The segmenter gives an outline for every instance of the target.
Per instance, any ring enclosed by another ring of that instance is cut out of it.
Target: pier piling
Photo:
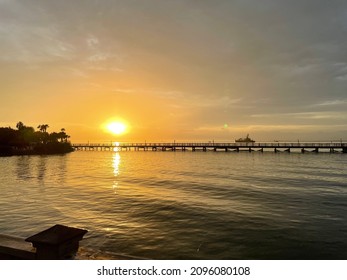
[[[283,151],[290,153],[293,150],[298,150],[302,153],[311,152],[319,153],[320,152],[328,152],[332,153],[337,152],[347,153],[347,142],[314,142],[310,143],[302,142],[291,142],[287,143],[275,142],[259,142],[244,143],[240,142],[226,143],[218,143],[214,142],[202,143],[197,142],[193,143],[162,143],[122,143],[100,144],[71,144],[76,151],[122,151],[123,149],[126,151],[183,151],[190,150],[194,152],[197,151],[213,151],[224,150],[225,152],[232,151],[240,152],[241,151],[250,151],[248,152],[258,151],[263,152],[270,149],[276,153]]]

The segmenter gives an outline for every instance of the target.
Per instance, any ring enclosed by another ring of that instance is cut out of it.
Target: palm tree
[[[41,124],[43,125],[39,125],[37,128],[42,132],[46,132],[46,131],[49,126],[48,124]]]
[[[60,142],[63,142],[65,137],[65,133],[63,132],[59,132],[58,135],[59,139],[60,137]]]
[[[70,136],[65,133],[66,129],[65,131],[65,128],[61,128],[61,132],[59,134],[61,141],[62,142],[67,142],[67,140]]]
[[[16,128],[19,130],[21,130],[26,126],[22,123],[24,122],[19,121],[16,125]]]

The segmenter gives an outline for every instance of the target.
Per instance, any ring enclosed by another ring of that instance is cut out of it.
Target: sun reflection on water
[[[112,163],[113,168],[113,172],[115,179],[113,183],[113,189],[116,194],[116,192],[118,187],[118,183],[117,178],[119,176],[120,170],[120,166],[121,158],[119,153],[117,151],[115,154],[114,152]]]
[[[113,142],[112,145],[115,146],[113,149],[114,152],[117,152],[121,150],[120,143],[118,142]]]
[[[118,177],[120,170],[119,170],[121,159],[120,155],[119,153],[115,153],[113,156],[113,168],[114,176]]]

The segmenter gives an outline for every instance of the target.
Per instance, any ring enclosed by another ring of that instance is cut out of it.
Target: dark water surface
[[[62,156],[28,156],[0,158],[0,233],[26,237],[57,223],[89,229],[82,245],[95,249],[155,259],[347,259],[347,154],[318,154],[194,152],[85,152],[81,151]]]

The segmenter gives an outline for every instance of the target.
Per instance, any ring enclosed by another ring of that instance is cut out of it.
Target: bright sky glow
[[[124,123],[118,122],[112,122],[108,124],[107,123],[107,127],[108,131],[112,133],[112,134],[119,135],[124,134],[126,131],[126,125]]]
[[[105,1],[83,0],[0,0],[0,126],[14,128],[18,121],[34,127],[47,122],[50,131],[59,131],[63,126],[73,142],[110,141],[110,131],[99,125],[115,113],[131,126],[125,134],[121,125],[111,125],[118,141],[233,141],[248,134],[257,141],[290,140],[332,140],[347,139],[347,1],[289,0],[187,0]]]

